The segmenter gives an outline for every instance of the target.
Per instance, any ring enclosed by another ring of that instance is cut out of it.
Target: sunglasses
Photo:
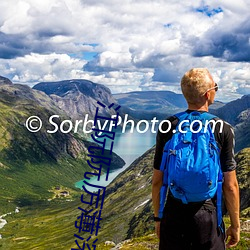
[[[216,93],[218,91],[218,87],[219,88],[217,83],[215,83],[215,86],[206,90],[206,92],[202,95],[204,95],[209,91],[215,89]]]

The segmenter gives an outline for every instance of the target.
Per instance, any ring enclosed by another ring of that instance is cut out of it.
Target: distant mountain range
[[[153,117],[157,117],[157,119],[164,119],[168,116],[186,109],[187,105],[183,95],[168,91],[145,91],[135,92],[116,94],[112,95],[110,90],[102,84],[97,84],[87,80],[75,79],[67,80],[56,82],[42,82],[37,84],[32,88],[34,89],[42,91],[51,97],[58,107],[67,113],[67,115],[73,119],[79,119],[83,117],[87,114],[91,117],[94,117],[96,106],[96,101],[100,101],[106,104],[114,103],[117,105],[121,105],[119,112],[122,117],[126,114],[135,121],[143,119],[152,119]],[[217,109],[225,105],[221,102],[216,102],[211,106],[211,110]],[[102,114],[113,114],[115,113],[107,109]]]
[[[134,92],[125,93],[117,94],[113,95],[119,103],[120,105],[128,107],[135,111],[141,112],[145,112],[153,114],[162,114],[164,115],[177,112],[181,109],[186,109],[187,105],[183,95],[179,94],[169,91],[138,91]]]
[[[34,86],[32,89],[42,91],[47,95],[43,102],[38,101],[38,105],[44,104],[56,107],[72,119],[82,119],[87,113],[90,119],[94,117],[96,109],[96,102],[99,101],[107,105],[114,103],[118,106],[122,106],[119,112],[123,118],[125,114],[129,114],[129,117],[137,121],[141,119],[152,119],[153,117],[157,117],[157,119],[164,119],[170,115],[185,110],[187,105],[183,95],[174,93],[170,91],[147,91],[124,93],[112,95],[110,90],[103,85],[94,83],[87,80],[74,79],[56,82],[41,82]],[[241,98],[225,104],[221,102],[216,102],[210,106],[210,112],[230,123],[235,127],[236,141],[236,152],[243,148],[250,146],[250,140],[245,136],[250,134],[249,123],[250,95],[246,95]],[[115,114],[115,112],[106,108],[105,110],[101,111],[101,114],[106,115],[110,115]],[[0,83],[12,84],[9,79],[2,77],[0,79]],[[26,94],[29,95],[29,90]]]
[[[220,117],[234,126],[238,124],[239,122],[239,116],[241,113],[242,112],[250,108],[250,94],[240,97],[242,98],[235,100],[234,100],[221,107],[213,112]]]
[[[74,119],[82,118],[85,114],[89,114],[90,117],[94,117],[96,105],[96,101],[100,101],[106,104],[114,103],[118,106],[121,105],[120,113],[123,118],[125,114],[136,121],[143,119],[152,119],[153,117],[157,117],[157,119],[165,119],[169,116],[186,109],[187,105],[183,95],[168,91],[141,91],[117,94],[112,95],[109,89],[103,85],[94,83],[90,81],[75,79],[56,82],[45,82],[39,83],[32,88],[34,89],[42,91],[51,97],[58,107],[64,111],[70,117]],[[246,139],[245,135],[250,133],[249,119],[246,118],[250,108],[250,95],[246,95],[241,98],[225,104],[221,102],[217,101],[209,107],[210,112],[214,114],[235,126],[236,142],[236,152],[246,147],[250,147],[250,140]],[[115,114],[106,109],[105,114]]]
[[[173,92],[169,91],[135,91],[137,92],[122,93],[113,95],[114,97],[120,105],[127,107],[133,111],[129,113],[134,117],[133,112],[135,113],[137,112],[144,116],[142,119],[148,118],[149,119],[156,117],[159,119],[164,119],[170,115],[183,111],[187,108],[187,104],[185,99],[182,94],[177,94]],[[210,110],[214,110],[223,107],[225,104],[221,102],[217,101],[212,105],[210,106]]]

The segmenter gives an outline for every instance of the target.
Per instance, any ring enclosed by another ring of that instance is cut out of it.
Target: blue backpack
[[[222,217],[221,209],[222,189],[222,183],[223,175],[221,170],[219,150],[214,135],[210,126],[207,121],[217,117],[206,112],[202,113],[195,111],[190,113],[184,112],[175,115],[179,120],[179,121],[171,139],[165,144],[160,170],[164,172],[163,177],[163,185],[160,191],[160,201],[159,218],[163,218],[163,212],[168,189],[169,189],[175,198],[179,199],[185,204],[192,202],[200,202],[214,197],[217,191],[217,216],[218,226],[221,227]]]

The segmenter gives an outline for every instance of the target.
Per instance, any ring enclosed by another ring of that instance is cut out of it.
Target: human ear
[[[208,99],[210,98],[210,94],[209,91],[205,93],[204,96],[207,100]]]

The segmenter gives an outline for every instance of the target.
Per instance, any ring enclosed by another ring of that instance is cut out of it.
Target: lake
[[[110,171],[108,181],[105,181],[106,175],[102,175],[99,181],[97,181],[97,176],[93,176],[90,180],[87,180],[89,183],[101,186],[107,186],[118,174],[122,172],[128,167],[129,167],[132,162],[144,153],[149,149],[155,144],[156,133],[152,133],[150,129],[144,133],[140,133],[135,130],[131,134],[129,129],[124,133],[121,132],[121,128],[116,130],[113,151],[123,159],[126,163],[123,168],[121,168],[111,173]],[[75,184],[75,187],[82,188],[83,183],[83,179]],[[85,187],[90,191],[96,191],[97,189],[87,186]]]

